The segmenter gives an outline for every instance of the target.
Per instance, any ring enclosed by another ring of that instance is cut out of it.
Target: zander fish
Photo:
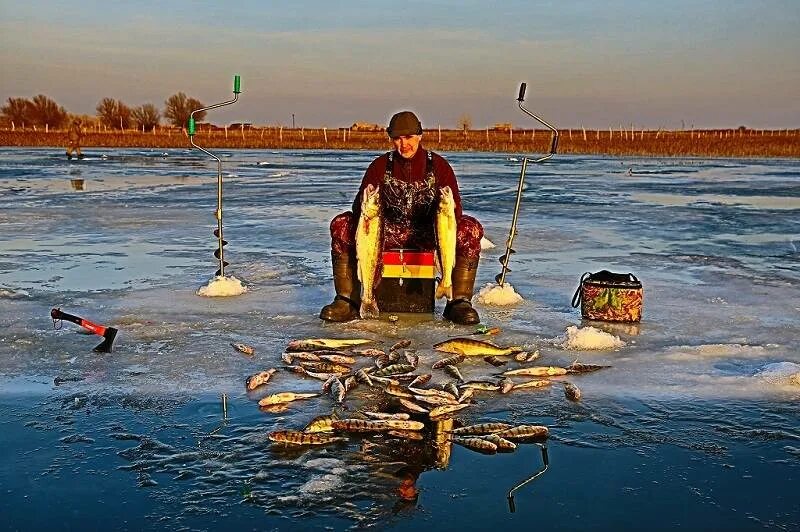
[[[436,288],[435,299],[446,297],[448,301],[453,298],[452,273],[455,262],[457,225],[455,215],[455,202],[453,193],[450,187],[445,186],[440,188],[440,197],[436,217],[436,237],[442,276],[441,280]]]
[[[272,368],[271,369],[257,373],[248,377],[246,380],[246,390],[251,391],[267,383],[272,375],[276,372],[276,369]]]
[[[517,353],[524,350],[520,347],[516,346],[501,347],[489,342],[471,338],[459,337],[461,338],[453,338],[433,345],[435,350],[468,356],[502,356]]]
[[[338,354],[322,354],[318,356],[320,360],[337,364],[348,365],[355,364],[355,358],[346,355]]]
[[[311,339],[303,339],[290,341],[286,348],[286,352],[309,351],[340,349],[373,342],[373,340],[360,338],[354,339],[341,339],[319,338],[313,338]]]
[[[269,440],[278,443],[298,445],[322,445],[340,441],[347,441],[347,438],[333,435],[317,433],[311,433],[289,430],[271,432],[268,436]]]
[[[265,406],[278,404],[291,402],[297,400],[307,399],[319,396],[319,393],[305,393],[281,392],[264,397],[258,402],[259,406]]]
[[[361,283],[361,302],[359,315],[363,319],[377,319],[379,315],[379,309],[373,291],[376,271],[380,255],[382,226],[380,203],[380,195],[378,186],[367,185],[362,195],[361,210],[356,230],[356,250],[358,279]]]
[[[432,376],[431,374],[421,374],[416,377],[409,383],[408,388],[413,388],[421,386],[425,384],[431,380]]]
[[[408,410],[412,412],[425,414],[429,413],[429,410],[425,408],[411,400],[403,398],[399,398],[398,400],[401,405]]]

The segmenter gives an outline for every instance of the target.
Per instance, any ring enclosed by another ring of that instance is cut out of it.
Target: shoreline
[[[800,130],[747,130],[742,128],[733,130],[650,131],[646,130],[561,130],[557,153],[590,155],[761,158],[800,158]],[[240,129],[216,128],[202,125],[194,137],[196,144],[209,148],[240,149],[315,149],[384,151],[391,147],[384,131],[352,131],[347,129],[305,128],[290,129],[273,127]],[[457,152],[548,153],[550,145],[550,132],[545,130],[467,130],[426,130],[422,144],[433,150]],[[183,130],[175,128],[157,128],[151,132],[131,131],[86,131],[81,142],[81,148],[113,147],[120,148],[190,148],[189,138]],[[0,130],[0,147],[50,147],[64,149],[68,142],[67,132],[61,130],[43,131],[20,130]]]

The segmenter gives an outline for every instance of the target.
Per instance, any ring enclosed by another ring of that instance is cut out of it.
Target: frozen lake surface
[[[466,423],[492,420],[549,425],[549,471],[516,493],[516,512],[509,513],[506,492],[541,466],[539,447],[526,444],[513,454],[484,456],[462,448],[370,437],[321,448],[286,450],[269,445],[268,431],[299,428],[334,406],[329,396],[296,403],[281,413],[262,413],[243,387],[247,375],[282,364],[280,355],[291,338],[363,337],[389,344],[407,337],[425,365],[439,358],[430,346],[446,338],[475,331],[440,320],[441,302],[435,315],[402,316],[400,320],[325,324],[318,319],[319,309],[332,298],[328,222],[350,205],[364,171],[375,152],[222,150],[227,273],[243,280],[249,291],[234,298],[204,298],[195,294],[215,273],[216,164],[194,150],[91,149],[86,160],[67,162],[59,149],[0,148],[0,447],[0,513],[9,529],[86,529],[101,521],[116,529],[217,528],[309,529],[317,526],[464,529],[493,526],[586,529],[799,529],[800,513],[796,495],[800,461],[800,160],[651,159],[562,156],[529,168],[508,280],[525,300],[509,308],[476,304],[484,324],[503,329],[493,341],[540,351],[542,364],[596,363],[614,367],[570,379],[584,392],[581,403],[566,402],[562,388],[476,395],[476,404],[457,417]],[[465,212],[479,219],[495,247],[483,251],[475,290],[495,279],[511,221],[520,167],[519,156],[491,153],[444,153],[459,177]],[[582,273],[603,269],[636,275],[644,285],[644,318],[639,325],[583,323],[569,303]],[[49,314],[52,307],[119,329],[113,354],[93,353],[99,338],[78,334],[73,323],[55,331]],[[578,351],[562,346],[568,326],[598,326],[624,340],[624,347],[599,351]],[[268,391],[316,391],[320,384],[279,370]],[[398,500],[399,475],[410,469],[418,473],[419,498],[411,504]],[[361,387],[344,404],[351,411],[383,401],[381,393]],[[498,370],[478,359],[461,368],[467,379],[497,374]],[[255,346],[252,359],[233,350],[231,341]],[[222,424],[221,393],[228,396],[228,421]]]

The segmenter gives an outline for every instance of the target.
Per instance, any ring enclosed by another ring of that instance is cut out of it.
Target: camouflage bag
[[[641,282],[632,274],[618,274],[605,270],[594,273],[587,272],[581,277],[579,285],[572,299],[572,306],[576,308],[580,305],[582,318],[590,320],[621,322],[639,322],[641,318],[643,301],[643,290]]]

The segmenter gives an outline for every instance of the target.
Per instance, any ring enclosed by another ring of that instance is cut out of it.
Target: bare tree
[[[123,129],[130,128],[131,124],[131,119],[132,113],[130,108],[120,100],[115,100],[112,98],[103,98],[98,104],[96,108],[98,118],[106,127],[114,129]]]
[[[472,119],[470,115],[465,113],[460,116],[458,120],[458,126],[463,132],[466,137],[467,132],[472,128]]]
[[[32,103],[27,98],[8,98],[7,103],[0,108],[0,116],[2,116],[3,121],[9,124],[12,122],[17,126],[21,126],[26,123],[30,122],[29,117]]]
[[[132,112],[133,119],[141,129],[150,130],[159,125],[161,117],[160,113],[154,105],[148,103],[134,109]]]
[[[179,92],[166,99],[165,104],[164,117],[173,125],[177,127],[186,127],[192,111],[205,107],[198,99],[187,97],[184,92]],[[206,112],[195,113],[195,119],[200,122],[205,118]]]
[[[67,113],[64,108],[48,97],[40,93],[31,100],[29,108],[29,121],[34,124],[43,126],[48,125],[54,128],[59,128],[64,124],[67,118]]]

